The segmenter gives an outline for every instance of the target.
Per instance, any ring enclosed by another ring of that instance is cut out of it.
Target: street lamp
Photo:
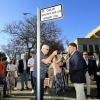
[[[31,13],[23,12],[22,14],[26,16],[27,15],[33,15]]]
[[[67,47],[69,44],[69,40],[66,40]]]
[[[30,51],[32,48],[32,43],[28,41],[27,40],[27,44],[28,54],[28,60],[30,56]],[[23,12],[22,15],[27,16],[27,15],[31,15],[32,17],[32,14],[27,12]]]

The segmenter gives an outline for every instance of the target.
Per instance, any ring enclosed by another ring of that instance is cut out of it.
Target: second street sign
[[[41,16],[40,20],[42,21],[46,21],[55,19],[62,18],[63,14],[62,13],[62,5],[60,5],[62,4],[58,5],[46,8],[40,10],[40,18]]]

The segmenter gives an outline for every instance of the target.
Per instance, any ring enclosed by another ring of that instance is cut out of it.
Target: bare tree
[[[26,46],[22,46],[18,45],[18,40],[17,43],[14,39],[12,40],[6,45],[2,45],[1,49],[2,47],[2,49],[6,54],[9,58],[9,59],[16,58],[17,53],[19,55],[24,52],[25,52],[27,48],[24,47]]]
[[[36,40],[37,34],[37,21],[36,16],[35,16],[28,18],[23,21],[17,22],[19,23],[15,22],[14,22],[8,25],[7,24],[3,30],[3,32],[5,32],[10,33],[13,37],[14,41],[16,41],[16,43],[19,47],[19,45],[22,46],[27,46],[28,49],[28,43],[32,43],[32,47],[35,48],[36,48],[37,38]],[[60,37],[61,31],[60,33],[60,29],[56,26],[54,22],[48,22],[44,23],[41,23],[41,44],[49,44],[55,48],[60,47],[58,48],[62,50],[64,49],[63,46],[62,42],[59,37]],[[55,46],[52,45],[57,45]]]

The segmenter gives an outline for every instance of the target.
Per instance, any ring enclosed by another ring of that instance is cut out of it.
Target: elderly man
[[[71,81],[74,85],[76,92],[76,94],[77,100],[86,100],[84,89],[84,84],[86,79],[85,79],[86,65],[86,64],[82,56],[77,50],[77,45],[74,43],[70,43],[69,46],[69,52],[71,56],[70,55],[69,64],[69,69],[70,79]]]
[[[48,68],[52,59],[56,56],[54,55],[57,55],[57,51],[54,51],[49,57],[45,56],[49,53],[49,46],[47,45],[43,45],[41,50],[40,57],[40,100],[43,100],[44,90],[44,81],[46,74],[48,70]],[[37,83],[36,84],[37,80],[36,81],[37,76],[36,71],[37,73],[36,69],[38,68],[36,68],[37,64],[34,68],[35,71],[33,73],[33,80],[35,83],[34,82],[35,88],[35,96],[37,97],[36,91]],[[35,58],[35,60],[35,65],[37,62]]]

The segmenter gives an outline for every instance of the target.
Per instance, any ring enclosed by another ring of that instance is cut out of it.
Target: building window
[[[93,45],[89,45],[89,52],[93,52]]]
[[[99,45],[95,45],[95,52],[99,52]]]
[[[87,51],[87,45],[83,45],[83,51]]]

